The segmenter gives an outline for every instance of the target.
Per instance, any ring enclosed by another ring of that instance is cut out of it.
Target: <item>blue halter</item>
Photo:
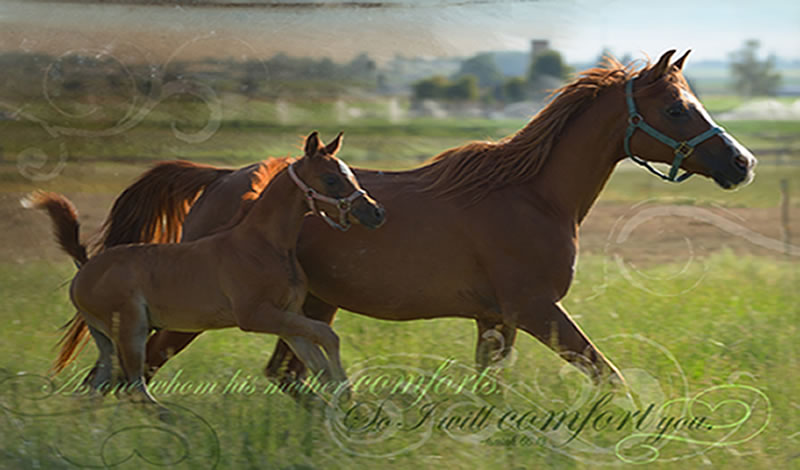
[[[695,147],[702,142],[725,131],[723,128],[714,125],[706,131],[687,141],[679,142],[665,135],[646,123],[642,115],[637,112],[633,97],[633,79],[626,83],[626,99],[629,115],[627,128],[624,143],[624,147],[627,157],[631,158],[634,162],[646,168],[652,173],[666,181],[675,182],[682,182],[693,174],[687,171],[677,177],[678,170],[684,159],[688,158],[693,152]],[[674,157],[668,176],[661,172],[639,157],[633,155],[630,149],[630,140],[636,129],[640,129],[652,137],[674,149]]]

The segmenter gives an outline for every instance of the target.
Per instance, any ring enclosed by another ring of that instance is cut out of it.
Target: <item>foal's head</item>
[[[756,160],[750,152],[725,131],[717,126],[691,90],[682,74],[682,68],[688,52],[670,65],[670,60],[675,51],[665,52],[656,64],[643,70],[631,83],[634,113],[630,113],[631,102],[629,98],[629,123],[643,122],[630,137],[629,143],[631,153],[647,160],[671,164],[678,165],[687,172],[700,174],[712,178],[721,188],[732,189],[750,182],[753,177]],[[656,131],[647,130],[647,125]]]
[[[295,162],[289,169],[295,181],[305,192],[312,210],[319,213],[330,225],[341,230],[347,230],[352,219],[368,228],[377,228],[385,222],[385,212],[381,205],[373,199],[363,190],[351,169],[342,161],[335,156],[341,146],[342,132],[328,145],[322,145],[316,130],[306,138],[303,157]],[[338,219],[327,215],[325,212],[338,213]],[[321,205],[322,211],[316,208]]]

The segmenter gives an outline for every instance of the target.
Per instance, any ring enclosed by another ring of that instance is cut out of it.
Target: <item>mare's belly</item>
[[[384,226],[372,232],[358,226],[343,234],[335,233],[326,227],[320,227],[320,231],[327,230],[324,237],[302,237],[298,247],[298,255],[309,279],[309,291],[325,302],[355,312],[377,318],[393,320],[408,320],[446,316],[473,317],[480,314],[494,298],[483,270],[463,240],[441,240],[442,236],[420,230],[391,230],[392,218]]]

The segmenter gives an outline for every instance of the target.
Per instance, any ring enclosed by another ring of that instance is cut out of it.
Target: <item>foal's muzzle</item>
[[[316,215],[318,215],[330,226],[341,231],[347,231],[351,226],[348,216],[352,211],[362,225],[372,228],[376,228],[382,224],[385,218],[385,214],[384,210],[368,197],[367,193],[362,189],[355,189],[349,196],[342,198],[335,198],[320,193],[306,184],[299,178],[294,169],[294,162],[288,166],[288,172],[290,176],[299,188],[304,192],[309,209]],[[373,213],[374,222],[370,221],[366,223],[353,210],[355,200],[363,199],[365,205],[380,209],[380,214]],[[339,217],[337,222],[325,212],[319,209],[316,204],[315,200],[330,204],[337,208],[339,212]]]
[[[355,205],[352,210],[352,214],[360,224],[370,229],[374,229],[378,228],[384,224],[386,220],[386,212],[383,207],[368,196],[365,196],[361,202]]]

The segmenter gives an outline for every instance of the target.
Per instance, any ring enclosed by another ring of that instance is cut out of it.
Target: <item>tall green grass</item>
[[[114,468],[149,468],[161,464],[176,468],[421,468],[473,469],[504,468],[592,468],[623,463],[619,456],[640,461],[652,458],[664,468],[701,467],[790,468],[796,461],[797,391],[800,387],[796,340],[800,307],[797,296],[798,264],[723,253],[693,262],[685,272],[673,264],[623,272],[613,259],[582,256],[573,288],[563,304],[604,353],[622,369],[642,406],[698,397],[690,411],[681,400],[665,407],[663,416],[705,416],[718,428],[670,432],[671,438],[645,442],[658,450],[657,456],[636,440],[614,447],[633,430],[593,429],[591,424],[567,444],[572,431],[564,426],[547,434],[506,426],[497,430],[498,419],[506,412],[576,410],[584,414],[612,388],[591,388],[581,375],[523,332],[519,335],[510,365],[483,378],[493,386],[477,391],[448,389],[390,394],[388,389],[362,382],[337,415],[321,407],[308,412],[281,393],[263,393],[270,386],[260,373],[276,339],[231,329],[206,333],[156,375],[163,387],[155,394],[174,411],[166,423],[154,413],[110,396],[98,404],[85,397],[69,397],[71,375],[94,362],[94,345],[90,345],[74,367],[49,383],[43,378],[54,355],[57,327],[72,315],[64,284],[74,270],[67,262],[0,266],[3,304],[0,319],[6,327],[2,344],[0,468],[70,468],[71,464],[99,466],[117,464]],[[471,367],[476,327],[466,319],[449,319],[393,323],[340,311],[334,326],[342,339],[342,356],[352,380],[380,374],[431,377],[439,367],[456,383],[476,373]],[[440,420],[494,405],[495,409],[483,428],[461,429]],[[619,417],[635,406],[618,390],[604,409]],[[382,429],[365,425],[381,404],[392,425]],[[440,403],[431,420],[411,430],[433,403]],[[344,420],[345,411],[357,404],[361,405]],[[200,384],[215,384],[215,389],[197,389]],[[192,383],[179,392],[176,384]]]

